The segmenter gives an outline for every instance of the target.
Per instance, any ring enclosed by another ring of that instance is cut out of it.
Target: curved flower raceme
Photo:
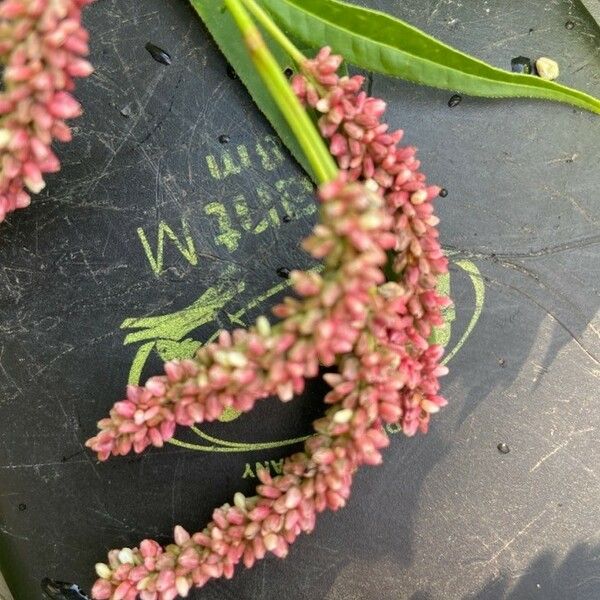
[[[82,108],[70,93],[74,88],[73,78],[89,76],[93,68],[83,57],[88,54],[88,35],[81,23],[81,9],[94,0],[1,0],[0,5],[0,62],[4,67],[4,88],[0,95],[0,223],[10,211],[30,205],[30,193],[39,193],[44,187],[43,174],[59,171],[60,164],[51,147],[53,140],[70,141],[72,132],[64,120],[79,116]]]
[[[298,299],[287,299],[273,311],[282,320],[274,327],[261,317],[253,328],[222,334],[216,343],[202,347],[194,360],[167,362],[164,376],[151,378],[144,387],[129,387],[128,398],[114,405],[109,417],[99,422],[101,431],[87,443],[101,458],[161,445],[173,435],[175,427],[217,418],[228,405],[247,412],[258,399],[277,394],[284,402],[303,389],[305,379],[317,375],[319,364],[338,367],[338,372],[323,376],[332,388],[324,400],[329,406],[324,417],[314,423],[315,434],[305,442],[304,450],[286,459],[280,477],[259,471],[261,482],[252,498],[236,493],[234,501],[215,510],[212,521],[201,531],[192,535],[176,526],[173,543],[165,547],[146,539],[138,547],[110,551],[107,563],[96,564],[98,578],[91,593],[96,600],[171,600],[216,577],[231,577],[240,561],[249,568],[269,551],[283,558],[299,533],[313,530],[317,513],[343,507],[349,495],[354,472],[360,465],[381,463],[380,450],[388,444],[384,423],[400,423],[406,435],[427,430],[429,419],[446,402],[439,394],[439,377],[447,372],[439,363],[443,349],[427,342],[433,327],[442,323],[441,310],[449,302],[435,292],[436,277],[448,269],[439,245],[432,202],[441,189],[426,185],[412,148],[397,148],[401,133],[388,134],[386,126],[378,124],[386,104],[360,93],[361,79],[340,78],[335,74],[340,61],[325,48],[314,61],[307,61],[304,75],[293,80],[299,96],[323,114],[319,124],[343,170],[339,180],[320,188],[321,220],[303,246],[326,265],[323,274],[293,272],[292,277]],[[386,281],[384,272],[391,255],[396,281]]]
[[[285,459],[282,476],[271,477],[266,470],[258,471],[261,482],[252,498],[236,493],[233,506],[226,504],[214,511],[213,519],[203,531],[191,535],[178,525],[174,532],[174,543],[164,548],[150,540],[144,540],[139,548],[114,550],[109,553],[108,563],[97,563],[96,570],[99,577],[93,588],[92,595],[97,600],[132,600],[139,596],[143,600],[171,600],[179,595],[186,597],[193,586],[203,586],[210,578],[232,577],[236,565],[241,562],[249,568],[269,552],[285,558],[289,547],[301,532],[310,532],[314,528],[317,514],[328,508],[334,511],[344,506],[349,495],[354,471],[362,464],[380,464],[381,458],[380,449],[387,445],[388,439],[382,427],[382,419],[393,423],[399,410],[397,390],[404,385],[398,370],[398,360],[392,353],[372,351],[368,333],[362,333],[357,343],[356,356],[343,359],[339,373],[324,376],[333,387],[325,400],[332,405],[324,417],[315,423],[316,434],[306,442],[304,451]]]
[[[440,191],[439,187],[425,187],[425,176],[418,171],[420,163],[415,157],[416,149],[412,147],[398,147],[404,131],[389,132],[389,125],[380,122],[387,105],[382,99],[367,96],[361,89],[365,79],[361,76],[339,77],[337,71],[343,60],[341,56],[331,54],[330,47],[325,47],[311,60],[302,65],[303,73],[295,76],[292,85],[298,97],[321,115],[318,122],[322,135],[329,140],[330,151],[350,181],[362,181],[384,197],[388,212],[394,220],[393,231],[398,238],[392,268],[398,274],[402,296],[408,299],[399,312],[390,304],[391,311],[380,317],[377,337],[382,344],[401,352],[407,344],[411,349],[408,369],[412,383],[404,393],[402,424],[404,434],[413,435],[419,430],[427,432],[430,415],[447,403],[439,394],[438,377],[447,370],[439,364],[443,349],[427,343],[433,328],[442,324],[441,309],[449,304],[449,300],[436,292],[437,278],[448,271],[448,264],[440,245],[436,227],[440,220],[434,215],[432,202]]]

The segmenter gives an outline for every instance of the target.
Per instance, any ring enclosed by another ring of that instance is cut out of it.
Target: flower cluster
[[[370,350],[369,334],[362,333],[358,342],[356,356],[343,359],[340,374],[325,375],[333,389],[325,398],[332,406],[324,417],[315,423],[316,434],[306,442],[304,451],[287,458],[284,463],[282,475],[273,477],[265,470],[257,472],[261,482],[254,497],[246,497],[240,493],[235,494],[233,506],[226,504],[214,511],[212,520],[203,531],[191,535],[178,525],[174,532],[174,543],[164,548],[152,540],[144,540],[137,549],[126,548],[109,552],[108,563],[98,563],[95,568],[99,578],[93,587],[92,596],[98,600],[133,600],[139,596],[143,600],[172,600],[179,595],[186,597],[193,586],[202,586],[211,578],[232,577],[236,565],[242,562],[248,569],[268,552],[285,558],[289,547],[301,532],[310,532],[314,528],[317,514],[326,509],[336,510],[344,506],[349,495],[354,471],[362,464],[380,464],[381,458],[380,449],[388,444],[381,421],[394,422],[399,414],[398,391],[404,384],[397,371],[397,359],[390,353]]]
[[[3,0],[0,4],[0,61],[4,67],[3,90],[0,94],[0,222],[13,210],[26,207],[31,202],[29,192],[38,193],[44,188],[43,174],[59,171],[59,161],[51,148],[53,140],[68,142],[72,132],[64,120],[80,115],[81,107],[70,93],[74,87],[73,77],[87,77],[92,71],[91,65],[83,58],[88,52],[88,35],[81,23],[81,9],[93,0]]]
[[[326,49],[306,65],[306,74],[293,80],[297,93],[321,113],[320,126],[343,170],[339,180],[321,187],[322,217],[303,247],[326,264],[323,274],[293,272],[293,283],[298,299],[288,298],[273,311],[282,320],[274,327],[261,317],[253,328],[221,334],[217,342],[203,347],[194,360],[167,362],[164,376],[150,378],[144,387],[129,387],[128,398],[114,405],[109,418],[99,421],[101,431],[87,443],[103,461],[110,455],[142,450],[150,444],[160,446],[173,435],[176,424],[186,425],[216,418],[228,407],[249,411],[257,399],[276,394],[285,402],[303,389],[305,379],[317,375],[319,364],[338,367],[338,372],[324,375],[332,390],[324,397],[329,410],[314,423],[315,434],[306,441],[304,450],[286,459],[280,477],[259,471],[261,482],[252,498],[236,493],[234,501],[215,510],[212,521],[201,531],[192,535],[176,526],[173,543],[165,547],[146,539],[138,547],[110,551],[107,563],[96,564],[98,578],[91,593],[96,600],[171,600],[217,577],[230,578],[240,561],[249,568],[269,551],[283,558],[299,533],[312,531],[318,512],[343,508],[350,493],[353,474],[360,465],[381,463],[380,450],[388,444],[384,423],[400,423],[408,436],[427,429],[430,415],[446,403],[439,393],[438,377],[447,371],[439,362],[443,350],[427,342],[433,327],[442,323],[441,310],[448,302],[434,291],[437,276],[448,268],[438,243],[431,201],[439,194],[439,188],[426,186],[412,149],[397,148],[401,133],[388,134],[386,126],[378,123],[386,105],[360,92],[361,79],[337,78],[338,59]],[[385,270],[391,257],[395,280],[386,281]]]
[[[418,171],[420,163],[415,157],[415,147],[397,147],[404,134],[401,130],[393,132],[381,120],[386,108],[386,103],[361,91],[364,80],[361,76],[339,77],[337,71],[343,60],[341,56],[331,54],[330,48],[324,47],[316,57],[303,65],[303,74],[294,76],[292,85],[298,97],[321,115],[318,122],[322,135],[329,140],[330,151],[350,181],[362,181],[384,197],[388,212],[394,220],[393,231],[397,238],[392,268],[398,275],[400,288],[396,293],[403,299],[398,303],[392,299],[385,314],[379,313],[377,338],[380,342],[399,353],[408,378],[403,403],[402,423],[404,434],[413,435],[419,430],[427,432],[431,412],[436,412],[447,403],[439,394],[438,377],[447,370],[439,364],[443,349],[427,343],[433,328],[442,324],[441,309],[448,305],[449,300],[436,293],[437,276],[447,272],[447,260],[441,248],[436,227],[440,220],[434,215],[432,202],[439,194],[441,188],[425,185],[425,176]]]
[[[291,273],[294,288],[301,299],[286,298],[273,312],[283,320],[273,328],[265,317],[260,317],[253,328],[221,333],[217,341],[201,348],[194,360],[172,361],[165,364],[165,375],[153,377],[142,387],[130,386],[126,398],[113,406],[109,417],[99,422],[100,433],[86,443],[104,460],[111,454],[122,455],[131,451],[140,452],[150,445],[160,446],[173,435],[176,425],[188,425],[217,419],[228,406],[242,412],[251,410],[256,400],[274,395],[287,402],[303,390],[305,379],[318,375],[319,365],[332,366],[340,355],[351,353],[370,316],[371,291],[384,282],[383,266],[387,260],[386,251],[394,247],[397,239],[390,232],[391,220],[384,210],[382,198],[357,184],[345,186],[339,181],[322,188],[322,221],[303,245],[316,258],[327,260],[323,274],[296,271]]]

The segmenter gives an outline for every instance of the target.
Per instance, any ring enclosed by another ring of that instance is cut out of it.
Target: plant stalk
[[[325,90],[306,66],[307,59],[297,47],[293,44],[280,27],[276,24],[268,13],[254,0],[241,0],[254,17],[265,29],[271,36],[297,64],[304,75],[321,94],[323,97],[325,94]]]
[[[266,11],[254,0],[242,0],[243,4],[256,20],[267,32],[300,67],[307,59],[302,53],[276,24]]]
[[[225,4],[231,13],[243,37],[258,72],[292,130],[313,169],[320,184],[330,182],[338,176],[338,169],[333,159],[315,126],[302,105],[291,88],[279,65],[272,55],[265,43],[258,29],[242,4],[242,0],[225,0]]]

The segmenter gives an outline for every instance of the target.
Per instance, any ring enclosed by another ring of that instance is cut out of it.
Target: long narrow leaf
[[[410,25],[388,14],[335,0],[257,0],[268,10],[284,29],[310,46],[329,45],[349,62],[363,68],[398,77],[418,83],[477,96],[494,97],[521,97],[551,100],[567,103],[600,114],[600,100],[580,91],[530,75],[512,73],[496,68],[451,47]]]
[[[267,118],[287,147],[308,174],[313,175],[308,163],[291,130],[261,80],[249,57],[248,53],[242,41],[238,30],[229,12],[224,10],[219,10],[219,3],[214,0],[190,0],[191,4],[203,21],[222,52],[246,87],[259,108]],[[290,63],[289,58],[276,47],[271,47],[273,52],[283,71]]]

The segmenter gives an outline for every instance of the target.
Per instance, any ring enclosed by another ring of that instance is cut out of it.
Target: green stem
[[[302,53],[291,41],[272,19],[268,13],[254,0],[242,0],[246,7],[271,36],[297,64],[304,75],[317,90],[321,96],[325,96],[326,92],[321,85],[315,78],[312,72],[306,66],[307,59]]]
[[[314,171],[319,183],[326,183],[336,178],[338,174],[338,169],[314,124],[294,93],[276,61],[265,44],[259,31],[242,5],[240,0],[225,0],[225,4],[230,11],[243,36],[253,61],[262,79],[291,128]]]
[[[275,23],[264,9],[254,0],[241,0],[247,9],[269,34],[288,54],[300,67],[307,59],[285,34]]]

